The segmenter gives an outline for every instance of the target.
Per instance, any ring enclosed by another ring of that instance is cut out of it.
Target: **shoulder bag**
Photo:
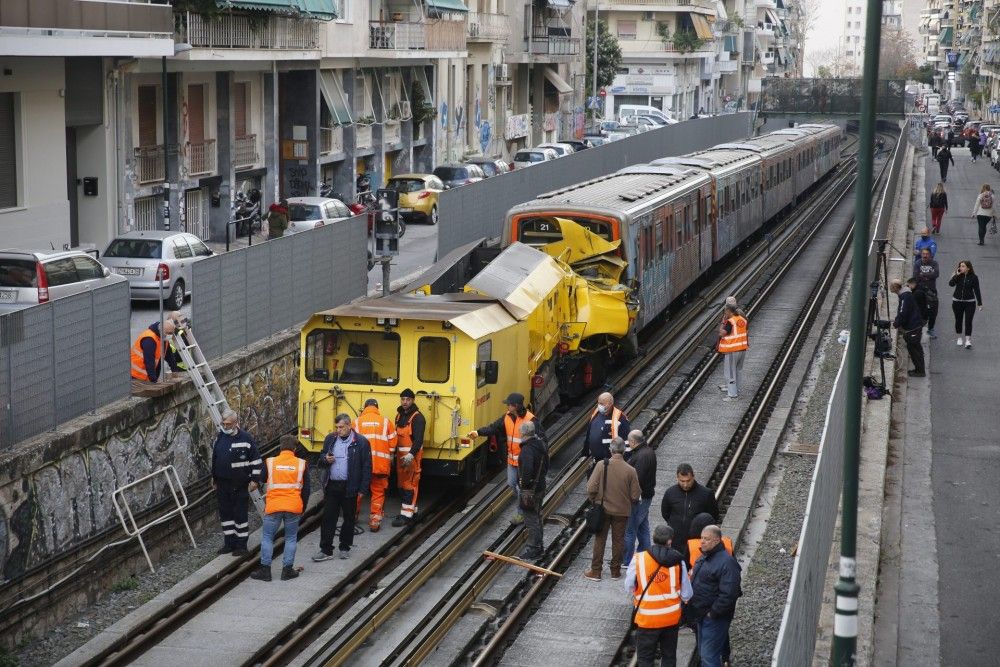
[[[633,607],[630,624],[634,626],[637,613],[642,601],[655,578],[662,567],[662,564],[658,564],[646,584],[638,601]]]
[[[532,512],[536,511],[538,502],[537,493],[538,484],[544,468],[542,459],[539,459],[535,476],[530,489],[519,489],[519,508],[522,510]]]
[[[609,461],[605,458],[604,464],[602,488],[600,500],[591,507],[586,517],[586,526],[589,533],[595,534],[600,531],[605,515],[604,501],[605,499],[608,476],[608,469]]]

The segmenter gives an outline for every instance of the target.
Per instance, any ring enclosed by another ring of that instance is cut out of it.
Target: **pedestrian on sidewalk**
[[[723,320],[718,331],[719,337],[717,348],[718,352],[723,355],[727,396],[722,400],[731,401],[738,399],[740,387],[740,376],[745,354],[748,347],[748,322],[746,318],[738,313],[738,306],[727,302],[724,307]]]
[[[994,196],[990,184],[983,184],[975,202],[973,213],[972,213],[978,224],[978,245],[983,246],[988,225],[994,218],[994,213],[993,209],[994,201]]]
[[[928,249],[933,257],[936,255],[937,247],[936,241],[932,238],[928,228],[924,227],[921,231],[919,236],[914,241],[912,254],[914,259],[919,259],[921,253],[924,249]]]
[[[221,416],[221,428],[213,445],[212,462],[212,479],[217,499],[219,515],[224,537],[224,546],[216,553],[223,554],[230,553],[236,557],[247,556],[249,491],[256,490],[261,476],[262,462],[256,441],[249,433],[239,427],[238,415],[233,409],[226,409]]]
[[[587,491],[591,501],[603,505],[604,509],[603,521],[594,538],[591,568],[584,574],[587,579],[600,581],[602,575],[603,563],[608,532],[610,528],[612,542],[611,549],[610,572],[613,579],[620,578],[626,526],[633,507],[639,503],[641,495],[639,480],[635,469],[626,462],[623,457],[626,447],[624,440],[617,436],[610,444],[610,458],[598,463],[588,481]]]
[[[636,550],[636,543],[638,540],[638,551],[642,552],[650,548],[650,530],[648,516],[650,507],[655,494],[657,460],[655,453],[647,442],[641,430],[632,430],[628,435],[625,459],[636,471],[640,486],[640,502],[632,508],[625,533],[624,563],[630,563]]]
[[[351,417],[341,412],[335,419],[335,433],[327,434],[319,457],[320,475],[320,484],[324,491],[319,550],[311,559],[315,562],[321,562],[333,558],[333,541],[339,517],[344,516],[339,533],[339,550],[341,559],[348,559],[353,542],[358,498],[370,490],[372,465],[370,444],[366,438],[352,429]]]
[[[675,547],[687,558],[688,552],[687,545],[683,539],[689,533],[692,520],[701,513],[709,513],[716,521],[720,515],[714,492],[696,481],[693,467],[688,463],[681,463],[676,470],[677,483],[666,490],[661,503],[661,516],[673,529],[679,541]]]
[[[958,265],[949,282],[949,286],[954,287],[953,298],[953,311],[955,315],[955,329],[958,336],[957,345],[972,349],[972,332],[973,320],[977,307],[980,311],[983,306],[979,280],[973,269],[971,261],[963,259]]]
[[[692,576],[693,593],[689,605],[692,617],[698,620],[698,650],[702,667],[721,667],[729,635],[729,628],[734,615],[737,601],[742,594],[741,585],[741,569],[734,557],[730,555],[723,546],[721,529],[716,525],[710,525],[703,530],[701,538],[701,556],[696,562]]]
[[[281,238],[289,226],[289,211],[287,199],[282,199],[278,202],[270,205],[267,218],[268,222],[269,239]]]
[[[942,144],[942,140],[940,134],[935,131],[929,131],[930,136],[929,139],[929,145],[931,149],[933,159],[936,159],[939,151]]]
[[[913,277],[916,281],[916,292],[920,293],[925,306],[924,316],[927,323],[928,335],[932,340],[937,337],[934,328],[938,311],[938,295],[936,287],[936,281],[940,273],[938,263],[933,257],[930,248],[924,248],[919,258],[915,259],[913,265]]]
[[[938,151],[935,159],[938,161],[940,172],[941,182],[947,182],[947,176],[949,165],[954,165],[954,160],[948,143],[943,143],[943,144]]]
[[[943,217],[948,208],[948,201],[943,182],[939,182],[931,194],[929,205],[931,216],[933,233],[940,234]]]
[[[895,278],[890,285],[890,291],[898,295],[899,299],[897,313],[892,325],[901,331],[911,360],[914,365],[913,369],[908,370],[908,377],[925,377],[924,353],[921,342],[923,323],[923,318],[912,291],[916,284],[915,279],[911,278],[905,283]]]
[[[544,554],[542,522],[540,512],[546,486],[546,476],[550,464],[546,443],[537,435],[535,422],[525,421],[519,425],[521,440],[521,452],[518,469],[519,502],[524,521],[527,538],[525,547],[519,556],[524,560],[536,560]]]
[[[283,550],[281,580],[288,580],[298,577],[299,573],[294,566],[297,543],[297,534],[300,517],[307,503],[310,490],[306,459],[296,457],[297,440],[294,435],[287,434],[280,438],[279,455],[266,459],[262,481],[266,482],[265,513],[263,521],[259,568],[250,574],[251,578],[264,581],[272,581],[271,568],[274,538],[279,526],[283,524],[285,541]]]
[[[654,667],[657,647],[660,651],[660,667],[674,667],[676,663],[676,653],[678,632],[682,614],[682,603],[687,603],[693,593],[683,556],[671,546],[674,531],[667,525],[658,525],[653,534],[653,543],[648,550],[636,554],[629,562],[626,575],[626,589],[633,599],[634,622],[637,627],[635,634],[637,666],[642,667]]]

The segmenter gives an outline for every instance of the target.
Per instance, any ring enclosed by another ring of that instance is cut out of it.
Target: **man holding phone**
[[[339,553],[341,559],[347,559],[353,542],[356,507],[360,496],[369,490],[372,472],[370,443],[352,428],[350,416],[342,413],[335,418],[335,432],[326,436],[320,458],[320,483],[324,490],[324,504],[321,525],[320,550],[311,558],[315,563],[333,559],[333,540],[339,516],[343,514],[343,522],[339,534]]]

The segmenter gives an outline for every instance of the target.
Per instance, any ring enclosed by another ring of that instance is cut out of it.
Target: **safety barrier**
[[[846,347],[827,408],[818,459],[814,471],[782,622],[772,659],[773,665],[804,665],[812,663],[817,629],[842,488],[844,443],[845,434],[844,407],[847,391],[861,391],[861,387],[847,388],[845,368],[847,356]],[[885,238],[892,216],[897,184],[905,157],[908,128],[904,126],[893,154],[886,187],[873,208],[872,244],[868,258],[868,283],[874,278],[878,248],[873,239]],[[852,334],[849,344],[868,344],[862,336]],[[891,127],[898,130],[898,124],[880,125],[880,131]]]
[[[743,113],[691,120],[642,133],[551,161],[537,164],[496,177],[441,193],[439,209],[438,256],[442,258],[447,252],[478,238],[493,238],[501,234],[504,216],[511,207],[534,198],[539,194],[614,172],[624,167],[664,157],[683,154],[747,136],[749,127],[749,114]]]
[[[364,216],[358,216],[341,222],[207,258],[194,264],[191,297],[192,323],[206,358],[213,359],[272,335],[306,320],[312,314],[347,302],[365,293],[367,286],[367,224]]]
[[[130,335],[130,304],[128,283],[119,282],[0,316],[0,446],[6,446],[48,430],[55,430],[64,422],[128,396],[130,389],[129,357]]]
[[[198,547],[184,512],[189,504],[186,494],[174,466],[168,465],[121,487],[116,488],[112,494],[112,501],[123,529],[129,538],[136,537],[149,566],[151,572],[156,572],[142,536],[144,532],[155,526],[168,520],[174,516],[179,515],[185,526],[193,547]],[[140,527],[137,523],[127,498],[125,492],[158,476],[162,476],[174,502],[175,507],[164,514],[152,520]]]

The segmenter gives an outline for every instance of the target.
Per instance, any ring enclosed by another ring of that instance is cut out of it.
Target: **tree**
[[[599,38],[597,42],[597,85],[598,89],[610,86],[613,81],[622,62],[622,52],[617,39],[609,30],[606,22],[602,20],[599,23]],[[586,48],[586,94],[590,95],[593,88],[593,81],[594,47],[595,43],[594,34],[594,21],[587,21]]]
[[[820,65],[816,70],[816,77],[823,79],[829,78],[833,78],[832,72],[829,66],[825,65]]]
[[[852,60],[834,48],[807,52],[806,61],[810,66],[814,77],[823,78],[844,78],[855,77],[860,75]]]
[[[912,41],[903,30],[883,27],[880,46],[878,79],[900,79],[913,78],[918,69]]]

